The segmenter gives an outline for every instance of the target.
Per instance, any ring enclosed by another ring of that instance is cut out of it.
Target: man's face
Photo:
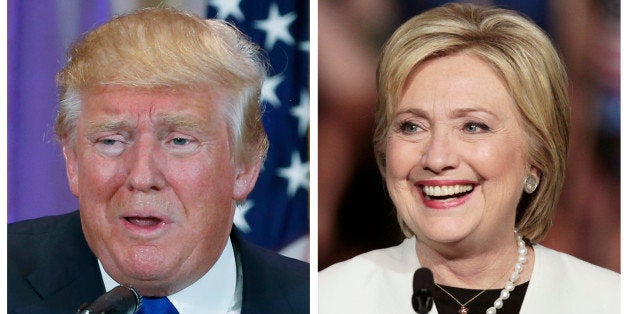
[[[91,90],[82,94],[83,104],[76,131],[76,145],[64,141],[64,151],[71,191],[78,197],[83,231],[90,247],[102,263],[107,273],[119,283],[135,287],[144,295],[163,295],[175,292],[193,283],[211,268],[222,252],[231,229],[235,201],[244,199],[253,187],[259,171],[259,163],[246,166],[232,163],[230,141],[226,120],[219,109],[221,102],[219,95],[205,91],[168,92],[160,90],[141,90],[115,86]]]

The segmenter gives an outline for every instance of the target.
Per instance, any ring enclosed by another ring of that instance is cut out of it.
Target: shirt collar
[[[235,251],[229,238],[221,255],[212,268],[202,277],[193,284],[174,294],[167,296],[180,313],[240,313],[242,296],[242,286],[241,265],[237,260]],[[119,284],[108,275],[104,269],[100,261],[98,261],[106,291],[109,291],[119,285]]]

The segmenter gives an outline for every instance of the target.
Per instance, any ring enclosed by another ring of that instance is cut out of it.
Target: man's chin
[[[179,291],[189,284],[188,281],[183,281],[179,282],[171,280],[162,274],[149,272],[145,270],[138,270],[118,276],[111,276],[116,282],[135,288],[142,296],[163,296],[172,294]],[[193,282],[195,280],[189,280]]]
[[[163,261],[160,263],[137,263],[123,264],[118,267],[112,267],[111,271],[107,270],[107,266],[103,262],[103,266],[112,279],[121,284],[135,288],[142,296],[161,296],[170,295],[179,291],[197,281],[206,272],[181,272],[180,267],[169,265]]]
[[[175,293],[185,288],[186,284],[176,284],[164,282],[146,282],[142,281],[135,284],[128,285],[132,287],[138,291],[140,295],[145,296],[154,297],[163,296],[167,296]]]

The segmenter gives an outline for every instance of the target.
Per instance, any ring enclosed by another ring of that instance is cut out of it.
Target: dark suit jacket
[[[85,302],[91,302],[106,291],[104,286],[96,258],[86,243],[81,229],[79,213],[77,211],[66,215],[46,217],[8,225],[8,313],[74,313]],[[243,296],[242,313],[309,313],[309,264],[286,258],[244,241],[234,230],[230,236],[234,246],[241,256],[243,276]]]

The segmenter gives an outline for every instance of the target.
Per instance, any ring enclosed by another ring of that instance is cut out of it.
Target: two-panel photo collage
[[[2,93],[8,107],[2,120],[9,138],[4,143],[6,222],[1,222],[5,256],[0,284],[0,313],[141,314],[207,313],[244,314],[356,313],[482,314],[623,313],[621,286],[621,169],[620,164],[621,0],[498,0],[470,1],[412,0],[10,0],[0,10],[5,19],[6,85]]]

